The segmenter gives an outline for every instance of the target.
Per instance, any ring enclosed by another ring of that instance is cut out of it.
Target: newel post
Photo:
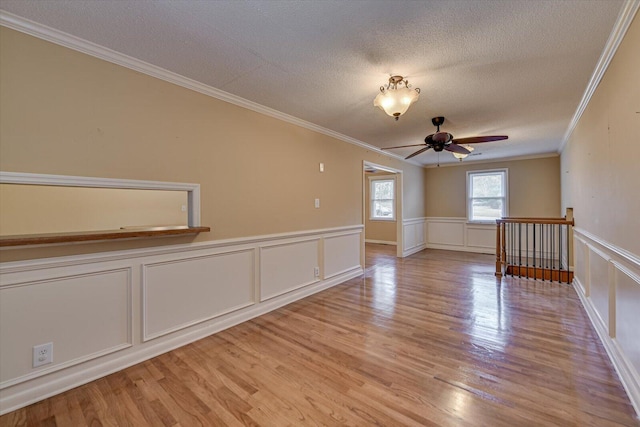
[[[502,241],[501,236],[501,224],[499,220],[496,220],[496,267],[495,276],[502,277],[502,264],[501,259],[502,249],[501,245]]]

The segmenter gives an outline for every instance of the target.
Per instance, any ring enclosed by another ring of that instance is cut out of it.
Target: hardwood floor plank
[[[496,281],[492,255],[426,250],[404,259],[395,258],[395,247],[367,244],[365,275],[209,337],[39,403],[0,417],[0,426],[86,425],[185,426],[211,425],[306,426],[335,425],[438,426],[640,426],[622,386],[572,286],[508,277]]]

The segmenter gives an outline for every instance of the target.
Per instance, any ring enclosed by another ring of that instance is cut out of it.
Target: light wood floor
[[[368,244],[366,275],[197,342],[0,418],[0,425],[70,425],[165,426],[230,425],[297,426],[305,425],[534,426],[640,426],[630,403],[572,287],[515,278],[495,279],[493,256],[429,250],[401,260],[394,258],[395,247]]]

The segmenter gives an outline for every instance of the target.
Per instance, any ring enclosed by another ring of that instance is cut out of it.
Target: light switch
[[[319,166],[319,170],[320,172],[324,172],[324,163],[320,163]]]
[[[320,208],[320,200],[321,199],[317,198],[315,200],[315,208]]]

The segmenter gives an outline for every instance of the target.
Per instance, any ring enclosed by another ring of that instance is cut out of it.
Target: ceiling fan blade
[[[382,150],[386,150],[390,149],[403,148],[420,146],[424,146],[425,144],[423,143],[419,143],[421,144],[416,144],[399,146],[389,147],[384,147],[380,149]]]
[[[496,141],[508,139],[508,136],[504,135],[498,136],[483,136],[463,138],[455,138],[452,142],[456,144],[469,144]]]
[[[424,148],[419,150],[408,156],[404,159],[409,159],[422,153],[430,149],[432,147],[428,146]]]
[[[461,146],[454,143],[445,146],[444,149],[450,152],[453,152],[461,154],[470,154],[471,152],[464,147]]]

